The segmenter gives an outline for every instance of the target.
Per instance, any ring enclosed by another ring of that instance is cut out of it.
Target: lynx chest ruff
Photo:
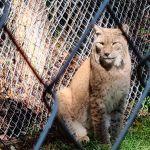
[[[130,69],[128,70],[126,65],[123,69],[113,69],[109,71],[106,71],[103,67],[97,66],[99,67],[93,66],[94,67],[91,74],[91,85],[92,89],[91,93],[95,92],[94,93],[94,94],[97,98],[97,104],[98,102],[99,106],[102,101],[105,105],[108,113],[109,113],[115,109],[119,104],[119,102],[127,96],[129,90],[130,84]],[[92,64],[95,65],[95,64],[96,63]]]
[[[122,79],[115,81],[111,81],[109,85],[109,83],[105,86],[102,88],[106,88],[102,90],[105,91],[104,94],[104,95],[103,99],[108,113],[109,113],[115,109],[119,104],[120,101],[125,98],[128,92],[129,87],[129,83],[128,83]],[[106,91],[104,90],[106,89]]]

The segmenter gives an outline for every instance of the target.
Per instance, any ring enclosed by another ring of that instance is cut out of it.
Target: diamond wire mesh
[[[11,12],[6,26],[9,28],[21,47],[22,47],[28,58],[40,76],[47,84],[54,78],[65,61],[70,52],[76,45],[82,34],[86,28],[101,2],[100,0],[58,0],[30,0],[26,1],[22,0],[11,0]],[[7,34],[2,30],[0,34],[1,39],[0,44],[0,112],[0,138],[4,140],[22,135],[24,135],[30,131],[32,132],[34,129],[38,130],[42,128],[47,118],[48,114],[44,105],[41,101],[41,97],[43,89],[43,85],[40,84],[30,69],[17,50],[15,46],[9,38]],[[148,0],[143,1],[137,0],[115,0],[111,2],[111,7],[114,11],[118,19],[123,23],[128,24],[130,30],[129,35],[135,45],[137,50],[143,55],[148,49],[148,26],[149,8]],[[57,87],[68,86],[74,73],[80,65],[90,54],[93,37],[93,32],[91,32],[82,45],[61,79]],[[129,113],[134,104],[135,101],[138,100],[142,93],[142,89],[136,75],[136,67],[139,61],[130,48],[130,50],[132,57],[132,75],[131,88],[129,96]],[[116,25],[106,9],[98,23],[98,25],[105,27],[111,27]]]
[[[0,1],[0,16],[2,16],[4,9],[4,2],[2,1]]]

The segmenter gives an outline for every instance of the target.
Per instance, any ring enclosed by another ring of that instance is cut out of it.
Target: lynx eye
[[[99,42],[99,44],[104,45],[104,42]]]
[[[112,45],[115,45],[119,42],[113,42]]]

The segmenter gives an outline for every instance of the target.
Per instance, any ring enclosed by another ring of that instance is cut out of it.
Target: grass
[[[121,150],[150,150],[150,116],[144,117],[142,116],[138,118],[135,122],[133,126],[129,131],[129,132],[126,137],[121,146]]]
[[[141,117],[137,118],[133,125],[130,129],[126,137],[121,146],[120,150],[150,150],[150,116],[139,116]],[[74,149],[73,145],[69,145],[64,143],[61,141],[57,140],[50,144],[43,146],[42,150],[72,150]],[[96,141],[92,141],[85,145],[86,150],[104,150],[109,149],[103,146],[103,147]]]

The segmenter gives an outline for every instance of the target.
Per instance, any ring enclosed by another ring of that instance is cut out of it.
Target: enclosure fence
[[[93,38],[93,30],[89,30],[89,33],[82,42],[78,48],[79,48],[71,60],[68,66],[57,83],[53,82],[62,67],[71,53],[73,49],[75,49],[83,34],[87,29],[103,1],[99,0],[0,0],[0,17],[3,18],[6,4],[10,4],[9,14],[6,25],[0,30],[0,139],[5,142],[25,136],[25,135],[40,131],[46,123],[49,116],[53,113],[50,108],[48,112],[47,108],[48,107],[51,108],[55,101],[50,93],[45,101],[47,106],[43,102],[43,93],[46,87],[50,84],[52,89],[56,89],[56,92],[60,87],[68,86],[74,74],[84,60],[90,56]],[[140,74],[145,84],[149,77],[147,66],[149,66],[149,57],[144,57],[149,54],[149,12],[150,6],[148,0],[110,0],[109,7],[113,14],[106,8],[96,22],[97,25],[110,28],[118,25],[117,21],[122,24],[126,24],[130,27],[127,36],[131,43],[130,48],[130,54],[132,58],[132,76],[130,92],[128,98],[128,102],[126,110],[126,119],[130,114],[134,106],[142,96],[145,86],[140,81],[137,74],[137,68],[143,57],[147,63],[140,68]],[[131,45],[134,45],[135,52]],[[117,20],[113,18],[114,15]]]

